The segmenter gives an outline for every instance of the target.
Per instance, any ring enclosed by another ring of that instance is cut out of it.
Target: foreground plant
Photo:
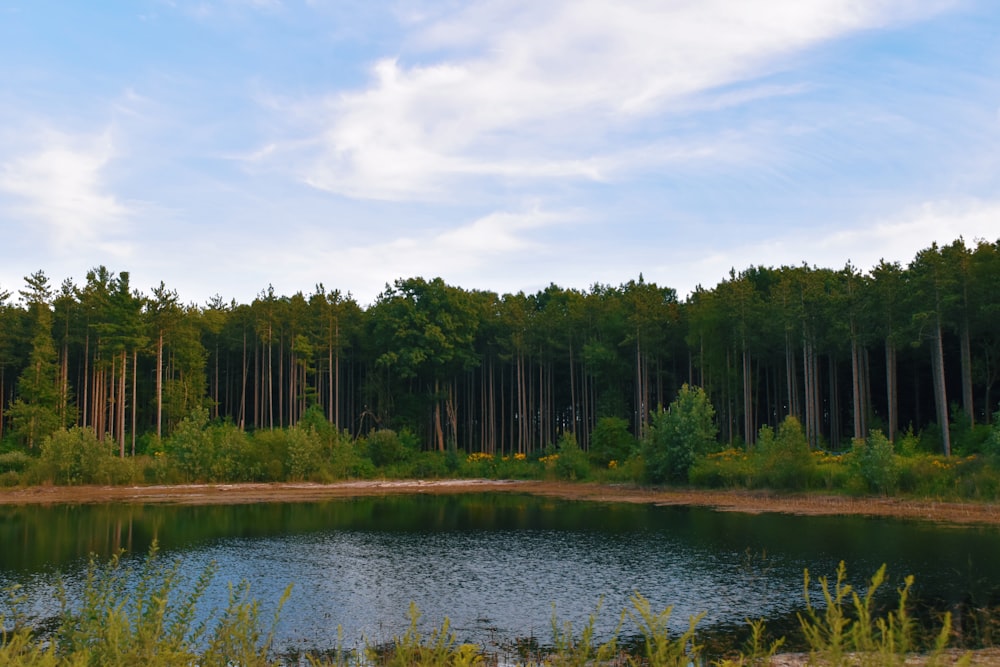
[[[898,590],[898,606],[883,617],[875,617],[873,613],[874,599],[885,580],[886,565],[882,565],[870,580],[863,596],[846,583],[846,566],[841,560],[832,589],[826,576],[818,579],[824,601],[822,612],[812,604],[809,571],[805,570],[804,581],[805,613],[798,616],[804,637],[810,648],[811,662],[826,665],[869,665],[873,667],[903,665],[917,648],[914,623],[907,611],[908,596],[914,581],[912,575],[907,577],[902,588]],[[933,638],[926,657],[926,664],[933,665],[938,663],[948,643],[951,631],[951,613],[946,612],[941,627]],[[965,655],[957,664],[968,664],[970,657]]]
[[[252,599],[246,583],[230,587],[228,604],[220,611],[203,614],[197,609],[216,571],[211,564],[191,583],[181,575],[179,563],[163,564],[154,545],[137,571],[124,566],[117,555],[101,566],[91,559],[80,598],[73,603],[65,589],[60,589],[61,612],[59,626],[47,636],[31,628],[21,610],[28,599],[18,587],[7,590],[6,615],[0,613],[0,665],[18,667],[132,666],[263,666],[284,664],[272,651],[278,616],[292,588],[286,589],[268,631],[264,632],[258,602]],[[945,613],[941,628],[923,645],[907,608],[913,577],[907,577],[898,592],[898,606],[879,616],[874,601],[885,581],[885,565],[874,574],[862,595],[846,582],[846,567],[841,561],[833,583],[823,576],[817,580],[823,601],[813,604],[814,587],[807,569],[804,576],[805,611],[797,615],[812,665],[891,666],[908,664],[921,651],[920,665],[942,664],[951,632],[951,616]],[[504,664],[555,667],[683,667],[707,663],[703,645],[697,641],[696,629],[705,614],[690,616],[685,632],[670,632],[671,606],[657,612],[646,598],[636,592],[608,641],[597,642],[596,611],[580,631],[552,616],[553,644],[539,654]],[[498,656],[486,654],[480,645],[459,644],[448,619],[427,635],[420,633],[420,611],[411,603],[408,629],[384,646],[368,644],[360,651],[342,651],[342,637],[338,634],[336,651],[325,656],[299,656],[291,664],[302,664],[301,657],[314,667],[481,667],[499,662]],[[711,664],[723,667],[772,664],[784,638],[768,642],[763,620],[749,621],[751,636],[743,652]],[[626,617],[638,628],[639,643],[628,652],[620,648],[618,639]],[[968,654],[950,665],[972,664]]]
[[[215,573],[214,565],[208,565],[191,584],[180,574],[180,563],[163,564],[155,542],[137,572],[123,565],[119,555],[112,556],[103,566],[91,558],[79,600],[74,602],[62,585],[58,593],[61,609],[58,627],[52,636],[43,636],[30,629],[19,607],[24,601],[14,589],[10,594],[12,630],[4,632],[0,653],[0,665],[91,665],[105,667],[140,665],[197,665],[208,667],[231,665],[268,665],[278,612],[268,633],[263,632],[258,602],[250,597],[248,584],[231,587],[228,604],[221,612],[200,615],[198,607]],[[289,586],[278,605],[279,613],[291,590]],[[0,615],[0,626],[7,627],[8,619]]]

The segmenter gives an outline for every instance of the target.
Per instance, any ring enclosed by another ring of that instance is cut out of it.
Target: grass
[[[411,603],[408,629],[384,645],[366,644],[362,650],[345,651],[338,636],[336,649],[321,655],[283,657],[275,651],[274,640],[279,613],[291,590],[287,589],[273,617],[266,623],[246,584],[231,586],[227,606],[204,613],[198,607],[215,573],[211,565],[191,581],[180,572],[178,563],[163,563],[154,545],[139,568],[126,567],[117,555],[104,563],[90,561],[82,592],[74,602],[61,589],[59,622],[48,630],[32,627],[21,610],[27,600],[18,586],[7,590],[6,612],[0,615],[0,666],[25,667],[200,665],[206,667],[241,665],[250,667],[306,663],[315,667],[492,667],[502,659],[477,645],[459,644],[447,618],[428,634],[421,634],[420,611]],[[902,665],[919,653],[923,665],[943,664],[952,632],[950,615],[944,615],[939,628],[926,636],[911,618],[908,607],[912,576],[897,591],[898,605],[882,613],[874,602],[885,581],[885,566],[876,571],[862,593],[846,583],[846,567],[841,563],[833,580],[821,577],[814,583],[807,570],[804,576],[804,610],[797,615],[802,636],[796,639],[808,647],[807,664],[837,666]],[[598,643],[595,632],[596,610],[581,630],[560,622],[553,610],[551,644],[513,661],[505,655],[504,665],[544,665],[554,667],[683,667],[709,664],[727,667],[770,664],[786,642],[783,637],[770,642],[764,621],[748,621],[750,633],[746,647],[724,656],[708,656],[698,638],[698,626],[704,614],[690,617],[685,632],[670,631],[671,606],[659,611],[636,592],[609,640]],[[637,628],[636,641],[624,646],[618,640],[627,619]],[[949,656],[949,664],[971,664],[971,653],[954,662]]]

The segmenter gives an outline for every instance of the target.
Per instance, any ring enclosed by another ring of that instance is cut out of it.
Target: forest
[[[0,286],[0,440],[5,451],[36,452],[46,437],[69,428],[85,429],[122,458],[150,452],[195,413],[249,434],[288,428],[320,415],[336,433],[355,438],[384,430],[405,433],[419,450],[496,456],[539,455],[569,434],[587,452],[598,424],[613,418],[639,442],[648,436],[658,411],[671,403],[682,386],[700,387],[712,405],[719,448],[752,448],[763,426],[778,429],[789,415],[798,421],[810,449],[839,452],[878,429],[892,443],[904,433],[916,434],[923,448],[945,457],[976,452],[975,425],[990,425],[997,403],[994,387],[1000,371],[1000,242],[962,240],[921,250],[906,266],[883,261],[866,273],[849,264],[837,269],[807,266],[755,267],[731,273],[712,288],[699,287],[682,302],[673,289],[638,278],[617,286],[595,284],[585,292],[552,285],[534,294],[479,292],[420,277],[395,280],[366,308],[349,294],[317,284],[311,291],[279,296],[268,286],[249,304],[216,297],[199,306],[162,283],[146,291],[131,284],[129,273],[95,266],[80,283],[68,278],[56,285],[43,270],[25,277],[23,287]]]

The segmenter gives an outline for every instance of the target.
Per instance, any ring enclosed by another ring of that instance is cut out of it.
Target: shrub
[[[637,449],[637,441],[628,430],[628,421],[618,417],[602,417],[597,423],[591,434],[589,456],[594,465],[606,468],[611,461],[623,462]]]
[[[403,441],[397,433],[390,429],[381,429],[370,433],[362,440],[368,457],[376,467],[381,468],[405,460],[410,452],[406,448]]]
[[[204,408],[196,408],[180,422],[172,434],[164,440],[163,447],[171,462],[188,481],[207,478],[213,456],[212,443],[206,432],[209,412]]]
[[[806,487],[815,467],[814,461],[800,423],[794,416],[787,416],[781,424],[776,434],[769,426],[764,426],[760,430],[756,447],[756,459],[759,475],[759,483],[765,486],[778,489],[800,489]]]
[[[558,478],[566,480],[583,480],[589,478],[590,466],[587,454],[582,451],[576,441],[575,437],[572,433],[564,432],[558,444],[558,457],[555,461],[555,471]]]
[[[285,468],[288,472],[288,477],[293,480],[303,480],[318,476],[324,463],[324,447],[321,437],[316,431],[297,426],[286,430],[287,444],[286,448],[287,456]]]
[[[79,484],[112,483],[111,472],[114,460],[109,443],[99,441],[91,428],[74,427],[68,430],[59,430],[48,436],[41,445],[41,453],[38,465],[38,475],[57,484]]]
[[[25,452],[17,450],[1,453],[0,456],[0,473],[23,473],[34,463],[35,459]]]
[[[751,487],[754,476],[754,468],[752,458],[743,450],[730,448],[723,451],[698,457],[689,472],[689,480],[694,485],[713,488],[726,488]]]
[[[707,453],[715,446],[717,429],[714,420],[715,412],[704,390],[699,387],[692,388],[685,384],[667,410],[660,410],[654,415],[651,432],[643,447],[647,479],[655,484],[670,481],[687,481],[689,471],[697,455]]]
[[[853,461],[860,476],[864,481],[869,491],[884,494],[893,493],[897,488],[899,477],[899,469],[894,452],[893,446],[881,431],[872,430],[867,440],[856,440],[853,449]]]

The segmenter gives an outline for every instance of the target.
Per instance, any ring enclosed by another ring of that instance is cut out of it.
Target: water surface
[[[893,589],[907,573],[917,576],[916,596],[940,607],[989,603],[1000,589],[1000,531],[992,527],[951,527],[883,519],[740,514],[699,508],[563,501],[511,494],[371,497],[304,503],[215,506],[109,505],[0,507],[0,585],[26,584],[36,616],[54,613],[53,584],[59,570],[72,586],[77,585],[90,553],[103,557],[125,548],[127,559],[139,559],[157,539],[164,558],[180,560],[193,579],[210,562],[217,563],[217,579],[204,604],[224,605],[227,582],[248,581],[268,617],[285,587],[295,585],[283,613],[277,642],[283,649],[328,649],[335,645],[339,627],[346,646],[387,640],[404,630],[411,601],[419,607],[429,629],[448,617],[460,641],[501,645],[526,636],[549,642],[553,615],[579,629],[599,606],[597,629],[607,637],[634,592],[640,592],[658,608],[673,605],[673,628],[683,630],[692,614],[707,613],[699,627],[708,630],[742,626],[746,618],[790,619],[802,606],[802,569],[832,577],[840,560],[846,561],[854,583],[859,585],[883,563],[888,564]]]

